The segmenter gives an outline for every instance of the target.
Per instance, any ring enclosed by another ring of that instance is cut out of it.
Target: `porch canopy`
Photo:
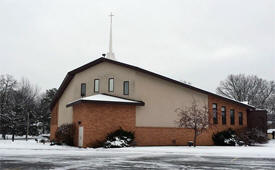
[[[143,106],[146,104],[142,101],[135,100],[123,98],[122,97],[114,96],[107,94],[97,94],[90,96],[81,98],[76,100],[72,102],[67,104],[66,107],[69,107],[75,105],[73,104],[84,103],[105,103],[118,104],[135,105],[139,106]]]

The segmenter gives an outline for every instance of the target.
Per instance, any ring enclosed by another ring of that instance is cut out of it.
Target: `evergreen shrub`
[[[235,146],[236,142],[236,132],[230,128],[227,130],[225,130],[212,135],[212,138],[215,145],[220,146]]]
[[[237,133],[238,141],[243,141],[245,145],[253,145],[258,143],[261,144],[267,143],[269,139],[268,138],[266,134],[262,131],[256,128],[252,128],[250,129],[246,129],[240,130],[235,133]]]
[[[103,147],[108,148],[115,148],[126,147],[133,146],[135,137],[134,132],[124,130],[120,127],[119,129],[113,132],[109,133],[106,137],[106,139],[103,145]]]
[[[267,143],[268,139],[266,134],[260,130],[259,130],[255,128],[250,129],[247,128],[243,129],[235,131],[231,129],[225,130],[212,135],[212,138],[215,145],[220,146],[230,146],[241,145],[239,146],[246,145],[253,145],[258,143],[260,144]]]
[[[55,137],[55,143],[63,144],[67,144],[68,145],[73,146],[73,142],[74,134],[75,129],[74,124],[64,124],[57,128],[59,129],[56,130]]]

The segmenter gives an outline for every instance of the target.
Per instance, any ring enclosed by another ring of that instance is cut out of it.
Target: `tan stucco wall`
[[[175,109],[179,107],[190,106],[194,98],[198,101],[201,106],[208,104],[208,100],[207,95],[199,93],[190,89],[172,83],[128,68],[113,64],[104,62],[75,75],[59,100],[59,115],[58,124],[59,126],[64,123],[71,123],[73,114],[72,107],[65,108],[67,104],[80,98],[80,83],[86,83],[86,95],[89,96],[94,94],[94,79],[100,79],[100,93],[106,93],[132,99],[141,100],[145,102],[145,106],[138,106],[136,109],[136,127],[177,127],[176,121],[178,117]],[[123,95],[123,81],[130,81],[130,90],[129,95]],[[114,92],[108,93],[108,78],[114,78]]]
[[[72,123],[73,119],[72,121],[73,112],[72,107],[68,107],[67,109],[66,104],[68,104],[70,100],[71,101],[75,100],[77,98],[73,93],[76,88],[74,86],[75,83],[71,82],[67,87],[63,94],[62,95],[59,100],[58,115],[58,126],[59,126],[66,123]]]
[[[122,68],[115,65],[107,63],[102,63],[97,65],[75,75],[63,93],[59,100],[59,107],[58,114],[59,112],[58,126],[59,126],[65,123],[72,123],[73,112],[72,107],[66,107],[67,104],[77,99],[81,98],[80,93],[80,87],[81,83],[86,83],[86,96],[94,95],[94,79],[100,79],[100,93],[108,93],[108,78],[114,78],[114,92],[109,94],[115,95],[127,97],[127,96],[123,95],[123,81],[130,80],[130,94],[128,97],[133,98],[134,91],[135,87],[134,81],[135,73],[129,69],[125,68],[126,69],[120,69]]]
[[[167,81],[142,73],[137,72],[136,77],[136,96],[139,96],[145,103],[145,107],[137,107],[136,114],[136,126],[141,127],[176,127],[178,126],[175,121],[179,119],[178,115],[175,111],[178,107],[191,106],[194,98],[201,106],[208,105],[208,100],[207,95],[202,94]]]

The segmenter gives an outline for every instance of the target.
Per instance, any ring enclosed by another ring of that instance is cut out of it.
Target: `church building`
[[[177,123],[179,117],[175,109],[191,106],[195,99],[200,106],[207,105],[209,110],[209,120],[211,124],[215,124],[215,132],[230,128],[234,129],[245,128],[249,125],[248,116],[256,111],[255,107],[215,94],[158,74],[135,66],[120,62],[115,60],[112,50],[112,32],[110,32],[110,39],[109,52],[106,57],[102,57],[80,67],[68,72],[59,89],[51,105],[51,139],[55,138],[56,129],[63,124],[69,123],[73,123],[76,127],[74,143],[76,146],[85,147],[91,146],[97,142],[103,140],[107,134],[120,128],[134,132],[137,146],[183,145],[186,145],[188,141],[192,141],[194,136],[192,129],[180,128]],[[198,137],[197,145],[213,145],[212,137],[213,131],[209,129]]]
[[[121,127],[126,130],[135,132],[136,142],[138,146],[161,145],[186,145],[188,141],[193,140],[193,133],[192,129],[179,128],[177,122],[179,118],[175,110],[180,107],[191,106],[194,99],[202,106],[206,104],[210,113],[218,113],[214,115],[209,113],[209,120],[215,123],[218,131],[224,130],[230,128],[235,129],[247,127],[247,118],[249,113],[255,111],[255,107],[220,96],[215,94],[169,78],[140,68],[110,59],[101,57],[68,73],[60,86],[52,104],[51,135],[52,140],[58,126],[68,123],[74,123],[77,129],[75,136],[75,145],[85,147],[91,145],[97,141],[103,140],[107,134]],[[212,145],[212,132],[208,131],[199,136],[198,141],[198,145]]]

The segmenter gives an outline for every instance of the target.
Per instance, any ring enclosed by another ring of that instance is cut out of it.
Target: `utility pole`
[[[28,141],[29,127],[29,112],[27,112],[27,123],[26,136],[26,141]]]

